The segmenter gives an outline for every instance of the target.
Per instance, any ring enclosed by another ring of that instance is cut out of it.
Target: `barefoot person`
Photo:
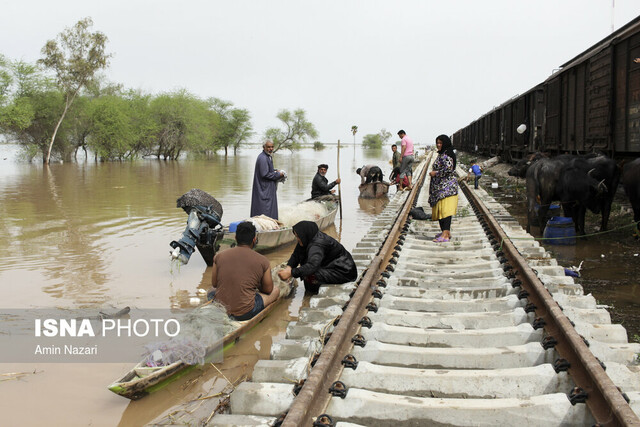
[[[357,270],[351,254],[336,240],[320,231],[315,223],[310,221],[300,221],[292,227],[298,242],[285,268],[277,273],[282,280],[286,280],[292,277],[303,278],[305,287],[308,292],[317,293],[321,284],[340,284],[355,280],[357,276]]]
[[[414,162],[414,147],[412,139],[407,136],[404,130],[398,131],[398,135],[401,139],[401,154],[400,177],[401,181],[399,187],[399,191],[403,190],[403,181],[406,176],[408,180],[409,185],[405,187],[407,190],[411,190],[412,186],[411,179],[412,181],[412,166]]]
[[[264,256],[255,252],[253,248],[257,242],[256,230],[253,224],[247,221],[238,224],[235,237],[238,245],[215,255],[212,270],[212,284],[213,288],[209,293],[209,298],[221,303],[226,309],[229,316],[235,320],[249,320],[278,299],[280,290],[273,283],[269,260]]]
[[[432,220],[438,220],[442,231],[435,236],[434,242],[449,242],[451,238],[450,232],[452,216],[456,213],[458,198],[458,186],[455,171],[457,161],[450,138],[445,135],[441,135],[436,138],[436,143],[438,155],[429,174],[431,178],[429,189],[429,197],[428,201],[432,208]]]

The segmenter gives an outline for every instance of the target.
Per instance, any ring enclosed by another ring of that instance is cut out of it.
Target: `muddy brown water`
[[[579,266],[582,261],[581,276],[577,281],[583,286],[585,294],[591,293],[599,304],[607,304],[613,322],[621,324],[626,328],[629,341],[640,342],[640,241],[635,239],[629,226],[633,219],[627,198],[620,186],[615,197],[607,233],[599,233],[601,216],[588,212],[586,222],[586,237],[578,238],[575,246],[551,245],[541,239],[542,245],[557,259],[559,264],[565,267]],[[521,226],[526,227],[527,219],[524,180],[506,180],[499,174],[482,177],[484,188],[503,204],[514,217],[518,219]],[[537,226],[531,226],[532,236],[542,237]],[[499,187],[495,190],[491,188],[491,182],[498,182]]]
[[[261,148],[247,148],[236,156],[217,156],[207,160],[158,161],[149,159],[122,163],[96,163],[53,164],[48,169],[39,164],[15,162],[17,147],[9,145],[0,146],[0,189],[0,309],[49,308],[111,310],[128,306],[140,308],[167,308],[186,305],[199,288],[210,287],[210,270],[196,252],[188,265],[176,269],[169,261],[169,242],[180,237],[186,224],[187,215],[175,206],[177,197],[192,188],[201,188],[216,197],[223,205],[225,223],[248,217],[255,159]],[[198,369],[163,389],[139,401],[131,401],[107,391],[107,386],[132,367],[132,363],[0,363],[0,374],[28,373],[18,378],[14,375],[0,375],[0,425],[75,425],[124,426],[162,423],[193,424],[208,417],[213,406],[209,400],[188,402],[223,391],[228,382],[249,374],[258,358],[268,358],[272,343],[283,338],[288,322],[297,318],[300,307],[308,302],[301,287],[292,298],[283,302],[269,317],[226,353],[224,363],[217,365],[221,372],[210,366]],[[387,175],[390,171],[390,150],[365,150],[348,146],[340,150],[343,215],[327,232],[340,239],[347,249],[352,249],[366,231],[372,218],[383,209],[387,200],[358,200],[356,168],[369,163],[379,164]],[[333,146],[321,151],[303,149],[294,153],[280,152],[274,155],[274,166],[287,171],[289,179],[277,189],[280,211],[310,196],[310,186],[318,163],[329,163],[328,179],[336,179],[337,148]],[[267,255],[273,265],[285,261],[294,247],[289,246]]]

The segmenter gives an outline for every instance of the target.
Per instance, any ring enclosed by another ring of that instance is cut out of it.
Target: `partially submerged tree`
[[[379,134],[368,134],[363,137],[362,143],[364,147],[369,148],[380,148],[382,145],[382,140]]]
[[[219,115],[220,122],[214,132],[213,143],[214,150],[220,147],[224,147],[226,157],[227,156],[229,147],[233,147],[235,155],[240,145],[246,142],[253,134],[253,128],[251,122],[251,117],[248,110],[236,108],[232,108],[233,104],[232,102],[222,100],[218,98],[211,98],[209,101],[211,105],[211,109]]]
[[[51,139],[51,134],[63,108],[64,101],[61,93],[50,79],[46,78],[35,65],[21,61],[7,62],[3,69],[8,80],[3,101],[0,105],[0,131],[22,146],[24,156],[31,161],[38,153],[44,153]],[[55,148],[61,153],[68,153],[63,143]],[[60,133],[65,135],[65,129],[61,128]]]
[[[57,82],[65,97],[65,106],[52,134],[45,161],[48,165],[50,161],[51,151],[58,131],[72,103],[82,88],[86,86],[98,70],[107,66],[110,55],[105,53],[105,48],[107,37],[101,32],[90,32],[89,28],[94,24],[90,17],[77,22],[74,27],[68,28],[58,35],[57,39],[48,41],[42,50],[43,57],[39,62],[55,72]]]
[[[278,113],[277,118],[281,120],[285,129],[275,128],[270,128],[266,130],[265,135],[266,139],[272,140],[274,144],[274,152],[284,148],[293,150],[299,147],[301,141],[305,141],[309,138],[317,138],[318,133],[313,124],[306,119],[306,112],[302,109],[298,109],[292,112],[285,109]]]
[[[380,148],[383,144],[387,142],[392,135],[392,134],[383,128],[379,133],[375,134],[368,134],[363,137],[363,145],[367,148]]]
[[[383,128],[379,133],[382,143],[385,143],[391,138],[392,134],[392,133]]]
[[[206,102],[184,90],[179,90],[172,93],[159,95],[151,101],[150,108],[151,116],[155,122],[156,129],[154,155],[158,158],[174,160],[178,158],[183,151],[191,149],[202,152],[211,134],[212,126],[212,116],[213,112],[209,110]]]

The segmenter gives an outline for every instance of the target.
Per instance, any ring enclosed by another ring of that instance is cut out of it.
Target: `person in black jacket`
[[[342,181],[339,178],[332,182],[333,183],[328,183],[328,180],[325,176],[328,169],[328,164],[319,164],[318,167],[317,172],[313,179],[312,183],[311,198],[316,198],[322,196],[331,194],[336,191],[331,189],[337,184],[338,184]]]
[[[320,232],[317,225],[310,221],[301,221],[293,226],[293,231],[297,238],[298,242],[288,262],[286,268],[279,271],[278,275],[283,281],[293,277],[304,279],[305,288],[308,292],[317,293],[321,284],[340,284],[353,281],[357,278],[357,270],[351,254],[337,241],[324,233]]]

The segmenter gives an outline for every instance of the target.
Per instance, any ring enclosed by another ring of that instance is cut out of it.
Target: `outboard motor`
[[[177,207],[183,209],[188,215],[187,225],[180,240],[171,242],[170,246],[175,249],[171,252],[171,258],[180,260],[183,264],[187,264],[196,247],[209,267],[213,264],[213,258],[220,245],[216,243],[224,236],[224,231],[220,222],[222,217],[223,211],[221,204],[213,197],[200,189],[192,189],[177,199]]]

